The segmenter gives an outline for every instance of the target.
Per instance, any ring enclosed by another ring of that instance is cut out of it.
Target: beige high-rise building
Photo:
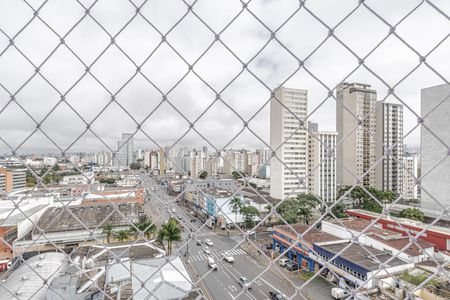
[[[403,106],[399,104],[387,103],[382,103],[379,101],[376,110],[377,108],[377,154],[376,161],[383,160],[376,165],[377,189],[384,191],[388,190],[392,191],[398,195],[402,194],[403,186]]]
[[[371,168],[376,163],[376,108],[377,96],[376,91],[370,88],[371,86],[367,84],[355,83],[342,83],[337,88],[336,122],[338,135],[337,158],[337,185],[353,185],[357,183],[356,178],[362,178],[360,184],[365,186],[376,187],[376,172],[375,168]]]
[[[307,192],[307,180],[306,176],[308,171],[308,138],[305,119],[307,115],[307,102],[308,94],[306,90],[279,87],[275,93],[275,98],[272,98],[270,104],[270,146],[275,151],[277,158],[272,157],[270,161],[270,168],[271,172],[270,181],[270,195],[275,198],[280,199],[287,197],[295,197],[298,193]]]

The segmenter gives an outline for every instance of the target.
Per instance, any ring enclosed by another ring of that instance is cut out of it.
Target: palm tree
[[[164,239],[168,241],[168,254],[170,255],[172,252],[172,241],[176,241],[181,239],[181,230],[179,224],[177,220],[173,218],[170,218],[166,224],[162,225],[162,226],[159,232],[158,239],[160,240],[164,240]]]
[[[235,197],[231,199],[229,203],[229,207],[231,208],[231,211],[235,213],[235,224],[233,225],[236,225],[237,221],[237,213],[241,210],[242,206],[241,199],[239,197]]]
[[[106,234],[107,238],[107,243],[110,243],[110,239],[113,232],[113,228],[111,224],[106,224],[103,229],[103,234]]]
[[[137,235],[140,233],[138,232],[143,232],[147,240],[150,239],[151,235],[155,233],[157,230],[157,228],[155,224],[150,220],[145,220],[144,222],[133,224],[135,225],[130,227],[130,232],[132,232],[136,234]]]
[[[115,238],[122,242],[125,240],[128,240],[130,232],[127,230],[120,230],[114,233]]]

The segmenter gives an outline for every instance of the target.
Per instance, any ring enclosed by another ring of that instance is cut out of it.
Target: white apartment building
[[[337,136],[337,132],[331,132],[319,131],[317,132],[311,132],[308,141],[309,148],[308,155],[309,163],[308,161],[309,175],[308,182],[309,192],[318,196],[326,202],[334,202],[336,198],[336,151],[335,151]]]
[[[47,166],[51,167],[55,165],[57,162],[57,158],[53,157],[44,157],[43,160],[44,165]]]
[[[272,157],[270,163],[271,172],[270,181],[270,194],[272,198],[283,199],[288,196],[294,196],[299,193],[307,192],[307,180],[306,176],[308,171],[308,138],[306,126],[303,122],[307,114],[307,102],[308,94],[306,90],[279,87],[275,93],[275,97],[271,99],[270,106],[270,145],[278,158]]]
[[[448,158],[449,152],[448,145],[450,145],[450,85],[444,84],[438,86],[422,89],[421,94],[421,112],[423,120],[425,126],[421,126],[421,174],[427,174],[422,178],[421,193],[421,208],[436,212],[441,213],[443,208],[450,208],[449,182],[450,176],[450,161]],[[442,205],[441,207],[438,202]]]
[[[403,185],[403,169],[402,165],[403,159],[403,106],[399,104],[387,103],[383,103],[379,100],[377,107],[376,118],[377,146],[376,150],[377,154],[376,161],[382,160],[377,165],[376,169],[377,189],[384,191],[388,190],[392,191],[398,195],[402,193]]]
[[[419,175],[419,162],[420,156],[416,153],[406,153],[403,158],[403,169],[404,167],[403,176],[403,184],[402,193],[404,199],[419,199],[420,193],[420,188],[416,181]]]
[[[365,186],[376,187],[376,172],[375,168],[369,169],[376,163],[376,109],[377,95],[375,90],[372,90],[368,84],[354,83],[342,83],[337,88],[336,122],[338,135],[337,158],[337,185],[352,185],[356,183],[355,177],[359,178],[363,177],[361,183]]]
[[[62,185],[79,185],[94,184],[95,182],[95,173],[93,172],[87,172],[83,174],[71,175],[63,176],[63,177],[60,183]]]

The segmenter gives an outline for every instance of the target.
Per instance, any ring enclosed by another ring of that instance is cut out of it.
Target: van
[[[287,258],[280,258],[278,262],[280,266],[285,267],[288,262],[289,264],[290,260]]]
[[[209,257],[208,260],[208,266],[212,268],[213,270],[217,270],[217,265],[214,259],[215,258]]]

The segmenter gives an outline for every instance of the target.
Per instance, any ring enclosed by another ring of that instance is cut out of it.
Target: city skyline
[[[168,46],[163,45],[141,70],[164,94],[186,73],[184,80],[172,91],[154,114],[140,128],[161,145],[171,145],[189,129],[189,122],[176,112],[175,107],[192,123],[216,98],[217,91],[224,102],[216,102],[194,127],[215,145],[226,145],[242,127],[242,121],[226,105],[234,109],[247,120],[265,104],[248,126],[268,143],[269,137],[268,121],[270,92],[279,85],[308,90],[311,111],[319,107],[308,120],[321,124],[323,130],[335,131],[334,113],[335,99],[329,98],[321,105],[328,95],[328,89],[332,90],[342,81],[368,83],[377,91],[380,101],[388,95],[389,89],[376,75],[392,87],[419,62],[418,56],[399,40],[391,37],[364,61],[368,68],[362,66],[348,78],[345,77],[359,65],[358,59],[332,36],[321,49],[304,62],[305,69],[300,69],[286,82],[300,64],[274,40],[248,65],[248,69],[268,86],[262,85],[250,72],[245,71],[221,93],[221,88],[242,71],[242,64],[219,42],[215,43],[206,55],[193,68],[216,92],[207,87],[188,67]],[[0,127],[5,130],[1,137],[15,149],[37,126],[18,105],[30,112],[38,123],[56,106],[55,110],[39,127],[61,147],[70,146],[87,126],[72,109],[76,110],[88,123],[111,102],[111,95],[92,77],[94,76],[114,94],[130,77],[137,76],[115,97],[116,103],[112,103],[90,127],[113,150],[118,132],[135,132],[136,124],[118,104],[127,110],[139,124],[159,105],[163,97],[136,69],[114,44],[90,70],[77,85],[65,98],[66,103],[59,103],[60,95],[44,81],[48,78],[62,94],[85,72],[85,67],[63,46],[40,68],[40,72],[21,90],[19,85],[33,74],[34,67],[12,47],[0,59]],[[376,19],[370,11],[362,7],[353,14],[351,22],[343,22],[333,33],[359,56],[363,56],[387,35],[389,27]],[[446,19],[427,9],[420,9],[399,25],[396,31],[421,53],[426,53],[445,37]],[[276,35],[279,41],[294,51],[301,61],[327,36],[327,29],[306,12],[300,11]],[[234,26],[220,36],[243,61],[249,60],[270,38],[270,33],[245,10],[238,19],[240,28],[247,28],[237,36]],[[183,53],[188,63],[192,63],[214,40],[214,36],[194,16],[188,16],[181,26],[175,28],[167,37],[168,42]],[[404,110],[405,133],[415,125],[417,117],[409,108],[420,114],[420,89],[444,83],[439,76],[422,64],[412,75],[395,87],[395,94],[409,106]],[[34,20],[16,39],[14,44],[37,66],[57,44],[59,39],[38,20]],[[89,17],[67,37],[66,44],[78,53],[85,64],[90,64],[94,58],[111,40]],[[125,30],[115,41],[139,64],[160,40],[158,32],[147,28],[148,24],[138,15],[130,24],[133,30]],[[216,4],[198,3],[194,7],[199,16],[208,18],[208,23],[217,31],[242,9],[241,4],[229,2]],[[66,11],[58,4],[45,5],[40,15],[47,23],[60,25],[59,35],[65,33],[75,21],[83,16],[83,8],[75,3],[72,11]],[[273,28],[280,24],[299,3],[291,0],[281,8],[272,1],[250,2],[249,8],[258,13]],[[122,16],[119,20],[108,18],[100,20],[110,34],[115,34],[136,9],[126,2],[110,8],[99,2],[92,11],[93,18],[109,13]],[[23,22],[32,18],[32,10],[9,4],[5,9],[0,26],[8,36],[13,36]],[[186,8],[185,4],[175,5],[168,17],[162,18],[164,4],[155,2],[151,6],[145,4],[142,10],[163,32],[167,31],[171,20],[181,16]],[[325,16],[329,25],[336,25],[355,4],[350,1],[337,4],[308,3],[314,13]],[[39,130],[22,145],[18,152],[58,152],[57,148]],[[399,21],[413,7],[390,3],[387,10],[380,2],[381,13],[391,22]],[[103,149],[104,145],[89,131],[72,146],[73,151]],[[259,148],[261,142],[247,130],[235,141],[236,147]],[[426,59],[444,78],[449,71],[432,62],[444,61],[447,53],[436,51]],[[191,130],[179,143],[185,145],[206,144],[202,137]],[[420,144],[419,129],[405,139],[406,143],[417,149]],[[217,19],[208,17],[216,5],[222,5],[222,16]],[[140,131],[135,137],[137,145],[152,142]],[[282,17],[276,21],[266,15],[269,10],[275,12]],[[140,34],[148,36],[147,43],[134,38]],[[0,144],[0,152],[9,152],[3,140]],[[399,103],[395,96],[389,95],[385,101]],[[301,40],[289,38],[295,33],[305,37]],[[424,29],[434,29],[426,34],[416,34]],[[338,6],[336,15],[328,13]],[[60,12],[65,14],[64,20],[57,17]],[[364,25],[355,27],[349,25],[355,22]],[[10,94],[14,94],[14,101],[10,102]],[[214,60],[213,56],[220,56],[221,60]],[[396,57],[386,62],[386,57]],[[63,71],[67,76],[57,76]],[[33,36],[40,36],[38,43]]]

